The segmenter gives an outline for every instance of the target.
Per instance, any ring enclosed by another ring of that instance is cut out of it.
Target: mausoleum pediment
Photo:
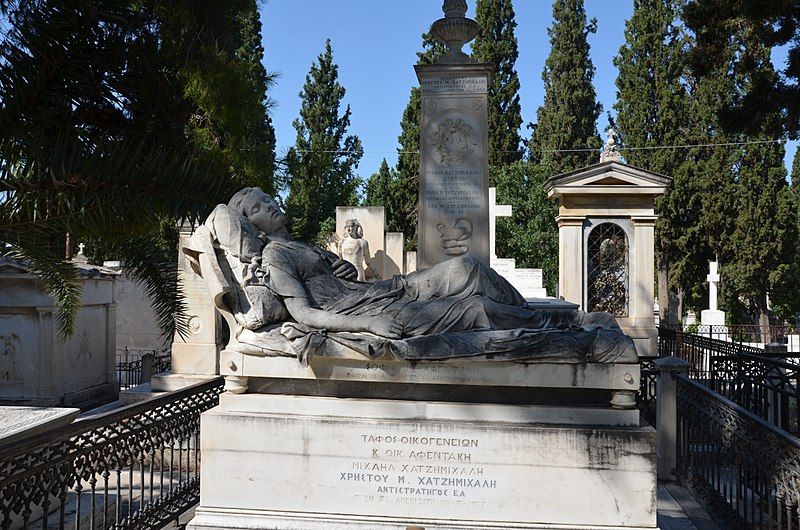
[[[671,179],[670,177],[615,161],[608,161],[551,177],[546,184],[548,197],[555,198],[567,194],[635,194],[658,195],[663,194]]]
[[[30,270],[26,264],[20,261],[7,257],[0,257],[0,275],[22,275],[29,274]]]

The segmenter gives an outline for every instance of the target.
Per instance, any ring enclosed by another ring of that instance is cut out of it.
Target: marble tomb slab
[[[29,407],[25,406],[1,406],[0,411],[0,445],[7,445],[23,439],[47,432],[72,423],[79,414],[81,409],[72,408]]]
[[[202,476],[216,479],[201,482],[201,501],[190,529],[230,528],[395,530],[404,528],[445,529],[452,530],[562,528],[623,529],[656,529],[656,476],[655,431],[650,427],[612,427],[532,424],[523,406],[495,405],[497,419],[487,420],[492,411],[451,406],[449,410],[394,401],[285,396],[223,394],[220,406],[203,413],[201,424]]]

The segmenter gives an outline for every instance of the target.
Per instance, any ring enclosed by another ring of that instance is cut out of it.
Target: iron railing
[[[167,351],[154,350],[130,349],[126,346],[122,349],[118,349],[116,353],[116,365],[117,377],[120,390],[131,388],[150,381],[151,376],[171,370],[171,353]]]
[[[677,440],[677,476],[723,523],[724,528],[797,529],[800,525],[798,510],[800,503],[800,440],[771,425],[751,412],[716,393],[711,389],[682,375],[676,377],[678,425]]]
[[[48,528],[157,529],[174,520],[199,501],[199,436],[200,414],[218,404],[223,385],[222,377],[150,400],[76,421],[70,425],[29,439],[0,447],[0,528]]]
[[[659,331],[659,356],[674,356],[690,362],[690,377],[705,385],[777,427],[793,434],[798,434],[800,421],[800,364],[766,357],[763,350],[743,345],[682,332],[662,327]]]
[[[712,357],[728,357],[743,354],[764,356],[764,350],[759,348],[698,335],[692,333],[679,331],[665,327],[658,327],[659,357],[674,356],[685,360],[691,364],[690,375],[695,379],[706,381],[710,379],[711,375]]]
[[[741,354],[734,356],[713,356],[709,380],[705,382],[712,390],[729,399],[777,427],[797,436],[800,419],[800,411],[797,406],[800,399],[800,365],[747,354]]]
[[[656,407],[657,387],[659,371],[653,362],[659,357],[639,357],[641,378],[640,379],[640,387],[636,397],[637,407],[641,414],[642,418],[652,425],[656,426]]]
[[[790,334],[796,334],[796,330],[791,326],[786,324],[761,326],[759,325],[700,325],[691,326],[683,331],[719,340],[741,343],[758,344],[776,343],[783,344],[787,344]]]

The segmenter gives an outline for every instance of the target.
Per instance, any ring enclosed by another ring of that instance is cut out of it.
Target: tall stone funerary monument
[[[419,225],[418,268],[424,268],[457,256],[472,256],[489,266],[488,130],[487,90],[494,67],[490,64],[477,62],[462,51],[462,47],[477,36],[479,28],[475,21],[466,17],[467,5],[465,0],[445,0],[443,9],[445,16],[432,24],[431,33],[449,49],[435,64],[414,66],[421,86]]]

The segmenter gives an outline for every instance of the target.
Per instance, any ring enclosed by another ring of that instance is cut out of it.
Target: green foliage
[[[393,182],[392,198],[387,213],[389,230],[404,233],[406,241],[406,250],[414,250],[417,246],[418,201],[419,189],[419,168],[420,164],[419,151],[421,107],[421,96],[419,87],[412,87],[409,101],[403,113],[401,123],[401,132],[399,136],[398,161],[396,168],[396,177]],[[433,64],[445,51],[444,46],[434,40],[427,32],[423,37],[423,51],[417,53],[418,59],[417,64]]]
[[[558,279],[558,230],[555,219],[555,214],[548,215],[541,212],[551,213],[553,209],[553,201],[548,200],[544,187],[546,176],[534,173],[539,170],[538,166],[524,162],[517,162],[508,166],[493,168],[493,178],[497,187],[497,199],[499,203],[512,204],[512,216],[508,218],[497,218],[496,248],[498,256],[510,256],[515,258],[517,267],[524,268],[541,268],[543,272],[543,285],[549,293],[556,294]]]
[[[313,242],[315,246],[325,249],[328,249],[331,244],[338,241],[338,236],[336,233],[336,221],[334,217],[328,217],[320,223],[320,228],[318,233]]]
[[[288,195],[286,201],[287,226],[295,238],[312,243],[320,232],[321,225],[324,220],[335,215],[336,205],[354,205],[358,203],[357,190],[360,178],[354,172],[363,154],[363,149],[358,136],[348,134],[351,112],[349,105],[340,116],[340,107],[346,91],[338,80],[338,66],[334,63],[331,43],[329,39],[323,51],[312,65],[301,93],[300,117],[292,123],[297,133],[295,145],[286,156]]]
[[[244,93],[258,95],[260,104],[255,106],[252,116],[247,116],[245,133],[238,148],[238,156],[241,157],[242,175],[249,185],[259,187],[273,195],[275,191],[276,136],[269,111],[274,102],[267,96],[268,89],[274,84],[276,75],[267,73],[263,63],[265,49],[261,43],[262,31],[256,0],[250,0],[247,11],[239,17],[241,27],[240,32],[241,43],[236,52],[236,58],[241,61],[245,76],[252,86],[251,90]]]
[[[764,48],[788,45],[788,59],[781,76],[766,72],[761,67],[760,51],[751,47],[742,48],[738,64],[743,74],[749,77],[750,85],[744,97],[736,101],[733,106],[721,109],[720,114],[726,130],[761,135],[764,117],[770,115],[781,116],[782,125],[786,132],[795,136],[800,132],[800,2],[792,0],[690,0],[685,9],[685,20],[697,39],[697,44],[692,54],[692,66],[699,76],[707,75],[728,62],[730,35],[747,35],[751,42],[758,42]]]
[[[367,180],[364,204],[366,206],[389,206],[392,198],[392,188],[393,184],[396,179],[395,171],[389,167],[386,159],[383,159],[378,172],[374,174]]]
[[[253,1],[199,4],[190,0],[139,2],[122,2],[110,0],[0,1],[6,21],[0,54],[0,154],[5,162],[0,170],[0,241],[11,245],[9,254],[29,262],[55,297],[61,331],[70,334],[81,298],[74,266],[64,259],[66,234],[72,242],[95,242],[99,260],[105,254],[127,262],[148,289],[164,332],[182,331],[183,304],[176,282],[175,250],[164,244],[162,226],[184,219],[196,220],[243,181],[270,187],[268,168],[249,171],[271,155],[272,145],[263,146],[253,133],[253,120],[263,119],[266,84],[259,90],[250,75],[255,57],[236,56],[243,43],[243,20],[256,10]],[[247,146],[258,148],[259,156],[243,152]]]
[[[797,254],[796,250],[798,234],[797,219],[797,203],[789,188],[784,164],[785,150],[782,143],[772,142],[742,146],[738,151],[734,166],[737,170],[735,210],[737,214],[730,244],[730,259],[723,271],[740,299],[746,302],[748,310],[762,324],[767,324],[768,296],[779,302],[779,306],[788,307],[795,295],[791,292],[781,292],[781,288],[792,274]],[[762,81],[777,76],[770,61],[770,50],[746,33],[739,37],[735,56],[737,60],[735,104],[747,98],[750,90],[758,90]],[[769,113],[770,108],[765,106],[761,124],[761,134],[754,139],[769,140],[781,135],[781,114]],[[744,59],[758,62],[757,66],[741,64]]]
[[[617,112],[616,123],[624,144],[638,148],[682,144],[686,135],[687,105],[687,95],[682,80],[685,68],[685,50],[687,39],[676,22],[680,0],[635,0],[633,16],[626,22],[625,41],[613,63],[620,71],[616,80],[617,90],[617,101],[614,106]],[[683,154],[682,150],[625,150],[626,161],[630,164],[651,171],[671,176],[682,162]]]
[[[515,30],[516,26],[514,9],[511,0],[478,0],[476,7],[476,20],[481,30],[472,45],[472,55],[477,61],[493,64],[495,68],[488,95],[488,117],[489,147],[488,158],[490,166],[506,166],[522,159],[521,140],[519,131],[522,121],[519,93],[520,81],[514,66],[519,54]]]
[[[781,285],[783,277],[789,273],[795,256],[797,237],[797,204],[787,185],[785,168],[783,164],[784,148],[779,144],[748,146],[742,150],[737,187],[737,208],[736,227],[732,235],[732,259],[724,270],[739,296],[747,300],[753,313],[766,313],[767,307],[766,295],[771,292],[777,300],[784,297],[774,289]]]
[[[551,176],[592,164],[597,162],[601,142],[596,129],[597,120],[602,109],[596,98],[593,82],[595,70],[589,54],[588,35],[596,32],[596,20],[587,21],[583,0],[555,0],[553,4],[553,24],[548,30],[551,47],[542,75],[545,87],[544,105],[537,110],[537,121],[529,144],[531,161],[541,166],[537,171]],[[560,150],[582,150],[581,152],[553,152]]]
[[[516,257],[519,266],[542,268],[546,290],[555,295],[558,275],[558,229],[556,224],[557,204],[546,197],[545,184],[549,177],[597,162],[601,142],[596,129],[597,119],[601,111],[592,82],[595,70],[589,55],[588,35],[596,31],[596,21],[587,21],[583,0],[556,0],[553,4],[553,24],[548,30],[551,47],[542,75],[545,87],[544,104],[536,111],[538,120],[529,143],[530,161],[499,172],[494,181],[498,189],[498,197],[513,206],[512,220],[498,219],[497,255]]]

